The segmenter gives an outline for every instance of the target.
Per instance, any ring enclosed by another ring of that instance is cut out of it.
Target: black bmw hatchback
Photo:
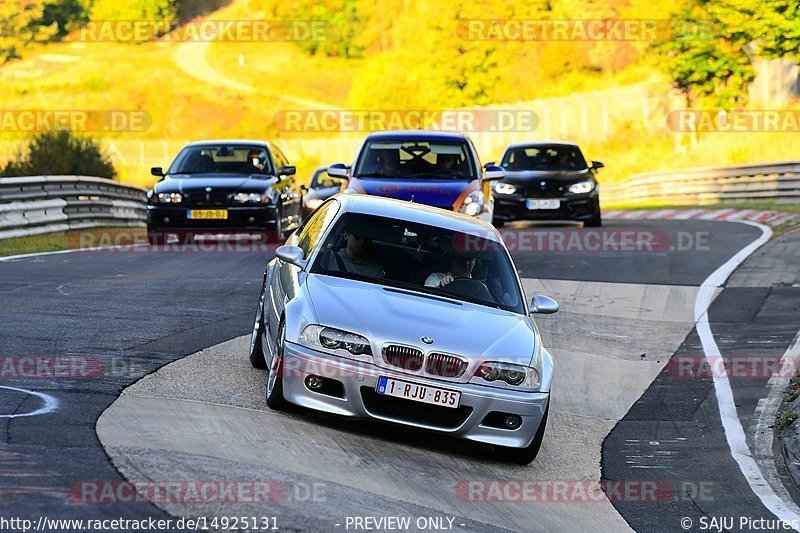
[[[582,221],[587,227],[598,227],[602,225],[598,185],[596,174],[603,164],[597,161],[587,162],[576,144],[564,142],[528,142],[509,145],[502,156],[501,165],[505,171],[505,178],[493,184],[492,189],[495,204],[493,222],[498,228],[506,222],[517,220],[569,220]]]
[[[150,243],[165,243],[168,235],[173,234],[186,241],[201,233],[242,233],[257,234],[266,239],[281,239],[298,227],[301,220],[302,195],[294,176],[296,170],[277,147],[265,141],[228,140],[194,142],[183,148],[165,174],[160,167],[152,168],[152,174],[161,178],[148,195],[147,217],[148,239]]]

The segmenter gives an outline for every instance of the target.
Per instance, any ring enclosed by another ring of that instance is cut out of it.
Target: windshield
[[[490,239],[433,226],[369,215],[348,213],[342,216],[324,242],[312,268],[313,273],[356,279],[383,285],[408,289],[524,314],[522,295],[510,258],[502,245]]]
[[[362,151],[354,173],[354,177],[372,177],[432,179],[476,179],[473,159],[467,142],[386,141],[374,141],[367,144]]]
[[[585,170],[588,166],[578,147],[567,145],[539,145],[534,146],[511,148],[504,155],[501,165],[504,169],[511,171],[546,170]]]
[[[273,174],[270,160],[265,147],[254,145],[232,145],[220,144],[184,148],[175,160],[169,170],[168,174],[205,174],[212,173],[245,175],[258,174]]]
[[[321,189],[332,188],[341,186],[341,181],[332,179],[327,172],[326,168],[324,168],[316,171],[309,185],[309,189]]]

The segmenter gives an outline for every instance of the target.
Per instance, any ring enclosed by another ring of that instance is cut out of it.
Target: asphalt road
[[[0,356],[70,356],[102,366],[103,372],[83,378],[3,378],[0,385],[49,395],[59,406],[52,412],[35,416],[0,419],[3,437],[0,452],[0,516],[87,518],[87,508],[70,498],[70,488],[80,481],[121,479],[97,439],[94,423],[125,387],[172,361],[248,332],[267,253],[157,253],[141,250],[123,253],[89,252],[34,257],[0,262]],[[524,225],[510,230],[522,243],[513,252],[522,277],[533,278],[670,285],[698,285],[716,268],[760,233],[756,228],[739,224],[689,221],[620,221],[608,223],[603,232],[626,231],[640,232],[637,238],[656,239],[657,248],[625,252],[574,247],[565,251],[559,242],[547,244],[551,252],[526,247],[524,238],[544,230]],[[650,441],[653,437],[693,438],[691,448],[663,447],[664,456],[673,457],[669,479],[711,480],[718,496],[708,511],[723,512],[752,507],[756,516],[763,514],[726,451],[707,380],[671,381],[666,389],[661,375],[606,440],[602,458],[605,479],[642,479],[640,470],[631,470],[625,445],[630,440]],[[754,299],[742,289],[728,295],[727,289],[711,308],[712,325],[720,325],[726,338],[775,334],[774,350],[779,351],[796,326],[797,295],[772,291],[752,305]],[[640,506],[615,504],[624,519],[637,530],[677,521],[687,502],[678,505]],[[0,388],[0,415],[23,414],[39,410],[46,401],[29,393]],[[91,518],[167,516],[153,505],[92,506]],[[747,417],[763,383],[752,383],[750,388],[733,387],[742,398],[742,417]],[[696,340],[690,334],[677,353],[698,353]],[[567,226],[555,231],[586,236],[591,231]]]

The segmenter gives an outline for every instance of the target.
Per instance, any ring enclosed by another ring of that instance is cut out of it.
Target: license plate
[[[461,393],[457,391],[453,391],[386,377],[379,377],[376,393],[400,398],[457,409],[460,405]]]
[[[548,210],[559,209],[560,205],[560,200],[546,199],[526,199],[526,207],[530,210]]]
[[[218,209],[216,210],[188,210],[188,219],[228,219],[228,211],[225,209]]]

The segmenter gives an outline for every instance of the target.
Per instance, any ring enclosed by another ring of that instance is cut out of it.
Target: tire
[[[274,410],[281,411],[287,409],[288,403],[283,394],[283,361],[284,343],[285,327],[283,322],[281,322],[278,333],[274,358],[269,373],[266,389],[266,402],[269,407]]]
[[[161,243],[162,239],[162,234],[159,232],[152,231],[148,229],[146,236],[147,242],[150,246],[154,246]]]
[[[506,221],[504,220],[494,218],[492,221],[493,226],[498,229],[503,228],[505,225]]]
[[[266,369],[267,365],[263,349],[263,335],[264,331],[263,314],[266,292],[266,284],[264,284],[260,295],[254,322],[253,330],[251,334],[249,356],[251,364],[254,368],[261,369]]]
[[[499,447],[502,458],[509,461],[517,464],[526,465],[534,461],[538,454],[543,440],[549,412],[549,402],[538,430],[532,441],[527,447],[519,448]]]
[[[600,207],[599,200],[595,204],[595,211],[592,217],[584,221],[584,227],[602,227],[602,216]]]

